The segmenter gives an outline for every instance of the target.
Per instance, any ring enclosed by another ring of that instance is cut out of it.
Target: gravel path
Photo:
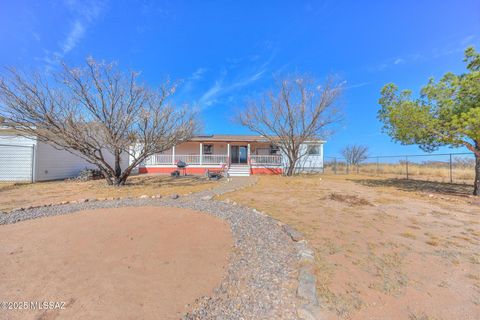
[[[229,203],[210,200],[212,196],[238,189],[256,182],[255,177],[233,178],[231,182],[223,183],[215,189],[176,199],[168,198],[123,199],[106,201],[92,201],[15,211],[8,214],[0,215],[0,224],[5,224],[52,215],[66,214],[88,209],[130,206],[165,206],[189,208],[222,218],[231,225],[235,246],[233,250],[227,275],[212,297],[203,297],[190,306],[193,311],[185,316],[185,319],[298,319],[297,312],[300,302],[296,295],[298,280],[298,254],[295,244],[275,220],[254,210]]]

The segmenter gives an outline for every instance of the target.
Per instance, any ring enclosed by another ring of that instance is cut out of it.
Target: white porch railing
[[[228,160],[227,155],[202,155],[204,156],[196,155],[175,155],[175,158],[171,155],[156,154],[145,160],[145,165],[172,165],[179,161],[183,161],[188,165],[198,165],[202,164],[209,165],[226,164]]]
[[[156,154],[154,154],[145,160],[145,164],[148,165],[168,164],[172,164],[173,162],[173,160],[172,155]]]
[[[183,161],[188,165],[217,165],[224,164],[228,163],[228,155],[175,155],[175,157],[171,156],[173,155],[156,154],[146,159],[145,165],[172,165],[179,161]],[[250,155],[250,165],[271,166],[282,166],[282,155]]]
[[[280,155],[251,155],[250,157],[250,161],[251,165],[261,165],[274,166],[278,166],[282,165],[282,156]]]
[[[203,155],[202,158],[202,163],[205,164],[226,164],[228,161],[228,159],[227,155]]]

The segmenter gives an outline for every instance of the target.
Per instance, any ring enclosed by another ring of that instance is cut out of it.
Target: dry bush
[[[353,206],[364,206],[366,205],[371,206],[372,204],[367,200],[359,197],[355,195],[342,194],[338,193],[330,193],[330,194],[328,198],[335,201],[346,203]]]

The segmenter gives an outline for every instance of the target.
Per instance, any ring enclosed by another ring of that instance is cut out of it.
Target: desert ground
[[[294,177],[262,176],[256,185],[221,196],[264,212],[304,233],[316,253],[317,287],[322,307],[327,319],[408,319],[412,320],[453,319],[480,319],[480,200],[470,196],[471,186],[396,179],[376,178],[364,176],[307,175]]]
[[[177,177],[177,178],[164,175],[139,175],[128,178],[126,185],[119,188],[106,185],[105,180],[81,181],[73,180],[42,182],[32,184],[28,183],[0,183],[0,211],[7,211],[22,207],[35,206],[47,204],[57,204],[67,201],[75,201],[94,198],[99,199],[105,199],[121,197],[138,197],[142,195],[162,195],[179,194],[181,195],[213,188],[219,183],[214,181],[209,181],[202,177],[194,176]]]
[[[230,228],[223,220],[187,209],[150,207],[120,208],[99,209],[26,221],[14,224],[0,226],[0,292],[11,301],[50,301],[65,302],[65,310],[38,310],[34,311],[2,310],[1,319],[179,319],[199,297],[212,294],[214,288],[219,285],[225,275],[232,243]]]

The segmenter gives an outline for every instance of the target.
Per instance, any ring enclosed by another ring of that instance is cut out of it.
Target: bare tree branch
[[[344,157],[347,164],[347,165],[352,166],[357,166],[357,174],[358,172],[358,166],[361,162],[365,161],[368,157],[368,148],[367,146],[357,145],[350,145],[342,149],[341,153],[343,157]],[[348,171],[348,166],[347,168]]]
[[[192,136],[197,127],[196,115],[185,108],[179,108],[167,103],[167,99],[175,93],[175,86],[167,81],[156,90],[136,82],[139,74],[135,72],[128,74],[123,73],[112,63],[97,62],[92,58],[87,58],[85,68],[73,68],[63,63],[62,69],[51,77],[43,76],[37,73],[26,75],[14,69],[7,69],[7,76],[0,78],[0,114],[5,119],[4,124],[16,130],[20,135],[34,136],[58,149],[63,149],[79,156],[98,167],[111,185],[123,185],[134,167],[153,154],[166,150]],[[129,155],[133,160],[127,167],[121,168],[121,160],[123,155]],[[107,160],[107,154],[113,156],[113,161]]]
[[[293,175],[297,163],[307,152],[300,147],[307,142],[324,138],[330,134],[333,125],[341,120],[337,104],[342,91],[341,86],[335,83],[333,78],[329,78],[322,86],[318,85],[309,77],[303,75],[286,77],[282,79],[275,79],[275,90],[266,92],[261,98],[249,101],[245,109],[239,112],[236,117],[237,121],[250,130],[263,136],[282,151],[288,159],[287,175]]]

